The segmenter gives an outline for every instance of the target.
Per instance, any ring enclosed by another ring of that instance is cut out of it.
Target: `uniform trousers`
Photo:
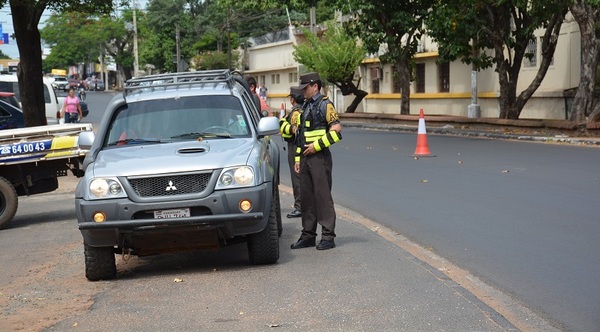
[[[318,224],[322,225],[321,240],[332,240],[336,237],[335,228],[336,216],[333,199],[331,194],[332,182],[332,155],[328,148],[314,154],[307,156],[301,156],[300,167],[300,189],[302,200],[301,210],[302,214],[302,224],[303,228],[302,232],[301,239],[306,240],[315,238]]]
[[[288,156],[288,164],[289,166],[292,186],[294,199],[294,210],[301,210],[301,203],[300,199],[301,195],[300,190],[300,174],[294,171],[295,159],[296,147],[293,141],[291,142],[287,142]]]

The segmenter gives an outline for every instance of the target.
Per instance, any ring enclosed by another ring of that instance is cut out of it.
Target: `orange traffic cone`
[[[286,112],[285,110],[285,106],[283,102],[281,105],[281,106],[279,118],[281,119],[281,118],[285,117]]]
[[[416,148],[414,154],[410,157],[435,157],[435,155],[432,155],[429,149],[427,139],[426,129],[425,124],[424,113],[423,109],[420,109],[420,113],[418,125],[418,132]]]

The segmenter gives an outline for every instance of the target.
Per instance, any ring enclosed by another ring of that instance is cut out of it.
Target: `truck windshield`
[[[187,140],[196,140],[200,138],[214,139],[244,137],[249,137],[251,133],[246,116],[238,99],[232,96],[221,95],[213,96],[196,96],[132,102],[115,113],[109,126],[109,132],[103,145],[107,146],[178,141]]]

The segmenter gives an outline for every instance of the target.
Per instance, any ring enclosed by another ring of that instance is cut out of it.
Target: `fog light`
[[[104,213],[100,212],[95,212],[93,216],[93,220],[96,222],[104,222],[106,219],[106,217]]]
[[[239,204],[239,207],[241,211],[245,213],[250,211],[252,207],[252,203],[247,199],[242,199]]]

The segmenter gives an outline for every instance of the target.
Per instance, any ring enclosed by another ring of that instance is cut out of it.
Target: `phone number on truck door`
[[[0,146],[0,155],[2,156],[19,154],[23,154],[39,152],[47,151],[51,148],[52,140],[45,140],[47,141],[33,142],[26,142],[7,145]]]

